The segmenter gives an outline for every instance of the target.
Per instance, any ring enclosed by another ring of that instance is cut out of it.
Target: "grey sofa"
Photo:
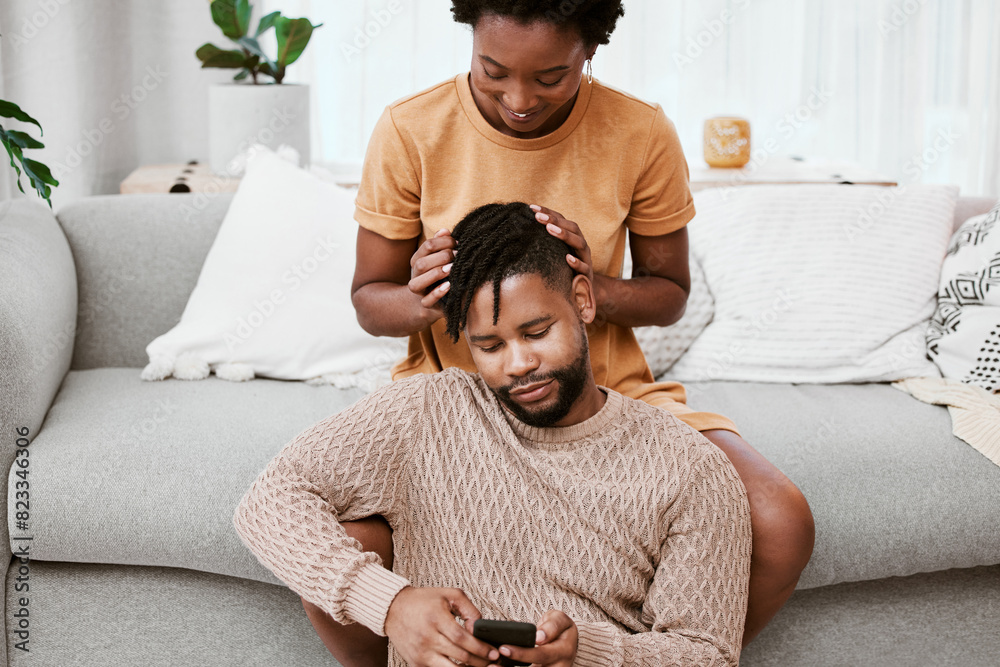
[[[252,480],[285,442],[304,427],[360,398],[359,391],[267,380],[238,384],[218,380],[141,382],[145,345],[178,321],[230,199],[189,195],[91,197],[63,208],[57,218],[37,202],[0,202],[0,455],[10,474],[7,483],[8,542],[14,552],[30,544],[30,561],[12,558],[6,576],[6,665],[335,665],[315,635],[295,595],[278,583],[242,546],[230,525],[234,507]],[[791,601],[744,655],[745,665],[997,665],[1000,654],[1000,468],[952,435],[946,409],[925,405],[886,384],[789,385],[718,382],[688,385],[692,405],[731,416],[749,441],[799,485],[811,503],[817,526],[816,550]],[[988,210],[992,201],[965,198],[955,219]]]

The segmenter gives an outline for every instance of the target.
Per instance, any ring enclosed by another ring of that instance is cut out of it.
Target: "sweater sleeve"
[[[643,606],[642,619],[652,630],[632,635],[608,623],[578,623],[579,637],[576,664],[588,667],[634,665],[705,665],[734,667],[738,664],[747,603],[751,546],[750,514],[745,490],[735,470],[722,452],[713,449],[693,464],[685,485],[673,506],[680,510],[673,518],[661,549],[660,560]]]
[[[339,522],[379,514],[389,517],[406,502],[406,438],[422,429],[411,423],[421,412],[426,375],[390,384],[301,433],[281,450],[250,488],[238,507],[233,521],[239,536],[260,562],[297,593],[343,623],[358,622],[384,636],[384,618],[393,599],[410,582],[384,568],[377,554],[361,552],[360,543],[349,537]]]

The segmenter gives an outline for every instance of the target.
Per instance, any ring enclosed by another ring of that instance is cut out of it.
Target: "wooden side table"
[[[214,174],[207,163],[194,162],[186,163],[141,166],[128,175],[120,184],[120,194],[161,193],[182,193],[186,192],[214,194],[222,192],[235,192],[238,188],[241,178]],[[321,178],[346,187],[356,187],[360,179],[361,166],[351,163],[329,163],[316,165],[313,169]]]
[[[691,190],[696,191],[709,188],[769,184],[842,184],[847,183],[886,186],[896,186],[898,182],[883,175],[856,165],[811,158],[774,155],[762,164],[756,165],[752,162],[743,168],[735,169],[710,168],[703,163],[689,164]],[[205,193],[236,192],[240,178],[214,174],[207,164],[192,162],[187,164],[146,165],[138,168],[121,182],[120,194],[183,192]],[[360,165],[344,163],[317,164],[326,179],[348,187],[356,187],[360,178]]]
[[[220,175],[215,175],[207,164],[192,162],[184,164],[147,165],[136,169],[123,180],[120,186],[120,194],[161,193],[183,193],[187,192],[202,193],[235,192],[241,179]]]
[[[699,160],[696,164],[689,163],[691,191],[696,191],[708,188],[771,184],[856,184],[894,186],[898,184],[895,180],[857,165],[814,158],[774,155],[758,166],[753,161],[743,168],[730,169],[709,167]]]

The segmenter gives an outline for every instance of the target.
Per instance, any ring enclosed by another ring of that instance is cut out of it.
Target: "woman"
[[[447,277],[455,246],[448,230],[471,209],[491,201],[535,201],[538,221],[577,251],[567,262],[593,279],[601,323],[587,328],[596,382],[673,412],[726,452],[740,474],[750,499],[753,527],[753,558],[744,644],[754,637],[790,596],[812,550],[813,524],[807,503],[795,485],[742,439],[728,418],[689,409],[681,384],[655,383],[629,327],[672,324],[683,315],[689,284],[686,224],[694,217],[686,163],[674,127],[659,108],[599,84],[590,77],[590,63],[599,44],[606,44],[623,9],[617,0],[454,0],[454,19],[473,28],[472,70],[390,106],[381,117],[369,144],[356,210],[359,229],[353,299],[361,325],[373,335],[410,336],[409,356],[394,369],[394,378],[456,366],[475,371],[465,340],[453,344],[446,334],[439,301],[448,289]],[[348,642],[367,652],[359,637],[368,632],[339,626],[306,602],[310,618],[334,654],[348,667],[365,662],[365,657],[345,649]],[[391,539],[385,523],[376,519],[359,522],[348,531],[370,549],[391,560]],[[635,268],[631,279],[619,279],[627,234]]]

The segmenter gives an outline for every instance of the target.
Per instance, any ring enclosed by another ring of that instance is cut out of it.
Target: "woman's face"
[[[580,85],[584,61],[593,55],[594,48],[588,50],[576,30],[571,27],[562,27],[543,21],[524,24],[510,18],[485,14],[475,26],[470,84],[477,106],[491,125],[505,134],[522,138],[543,136],[557,129],[570,113]]]

